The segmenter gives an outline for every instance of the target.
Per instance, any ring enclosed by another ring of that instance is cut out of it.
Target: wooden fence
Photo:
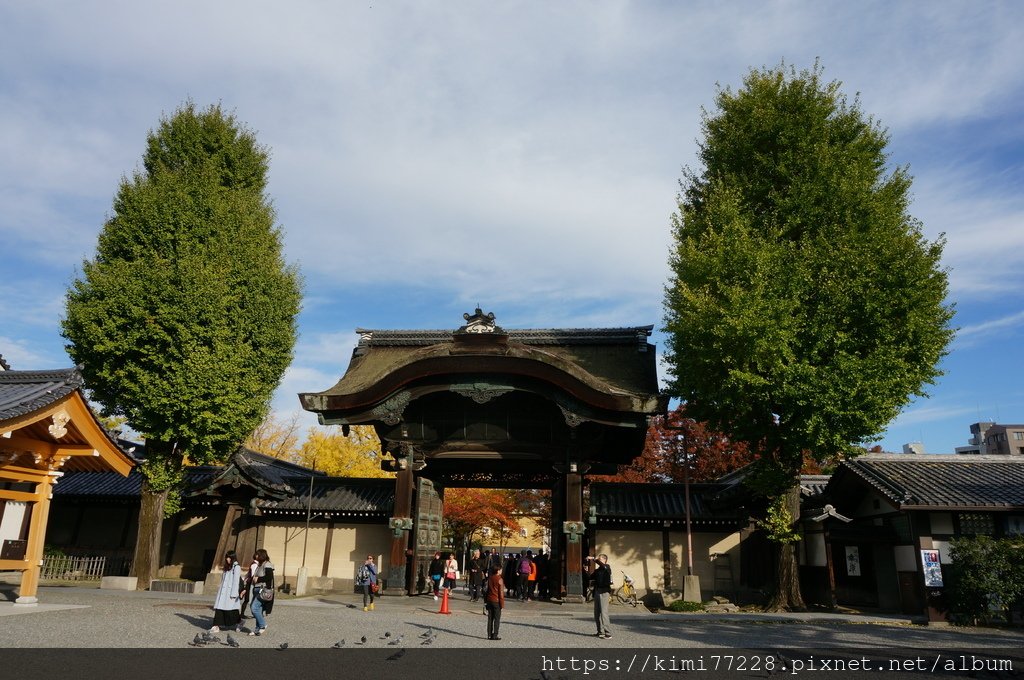
[[[67,580],[78,581],[99,580],[104,576],[117,576],[127,574],[131,564],[131,558],[98,556],[55,556],[49,555],[44,557],[40,573],[40,579],[51,580]]]

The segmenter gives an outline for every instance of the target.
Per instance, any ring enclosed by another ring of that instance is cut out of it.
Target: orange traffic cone
[[[446,614],[450,615],[448,596],[449,592],[446,587],[443,591],[443,595],[441,605],[438,614]]]

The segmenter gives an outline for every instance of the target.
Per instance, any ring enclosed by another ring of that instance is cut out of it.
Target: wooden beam
[[[18,453],[28,452],[35,453],[45,457],[52,456],[56,449],[56,445],[52,442],[45,441],[19,435],[13,435],[0,439],[0,448],[20,452]]]
[[[38,483],[52,476],[48,470],[42,470],[12,466],[0,466],[0,480],[19,482],[25,482]]]
[[[26,560],[0,560],[0,570],[8,570],[23,571],[29,569],[29,562]]]
[[[126,477],[134,465],[133,461],[112,442],[99,424],[80,393],[75,391],[63,405],[71,416],[73,423],[88,443],[91,449],[95,449],[100,457],[114,470]]]
[[[0,499],[4,500],[30,502],[36,502],[40,500],[39,494],[35,493],[0,489]]]

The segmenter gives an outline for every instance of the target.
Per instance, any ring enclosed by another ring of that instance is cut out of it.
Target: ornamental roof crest
[[[484,314],[479,306],[472,315],[468,313],[462,314],[467,323],[458,329],[455,333],[464,333],[481,334],[485,333],[494,334],[503,334],[504,330],[495,324],[495,316],[493,312]]]

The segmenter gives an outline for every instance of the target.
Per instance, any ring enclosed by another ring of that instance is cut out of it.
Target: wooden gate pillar
[[[565,577],[565,601],[580,603],[584,602],[583,561],[583,537],[585,530],[582,501],[583,474],[573,471],[569,471],[564,474],[563,484],[564,488],[564,519],[561,529],[564,535]]]
[[[31,514],[25,558],[27,569],[22,572],[18,598],[15,604],[35,604],[39,601],[36,596],[39,582],[44,550],[45,534],[48,518],[53,483],[58,473],[44,471],[37,477],[34,494],[35,498],[31,503]]]
[[[394,511],[394,516],[390,518],[389,525],[393,533],[393,537],[389,557],[387,575],[386,590],[390,592],[396,592],[406,588],[406,575],[407,551],[409,544],[410,532],[413,528],[413,493],[415,485],[414,472],[410,466],[397,472]]]

